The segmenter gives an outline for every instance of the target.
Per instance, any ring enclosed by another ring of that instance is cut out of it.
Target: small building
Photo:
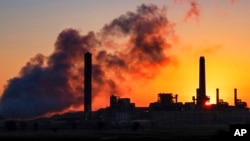
[[[174,110],[181,111],[183,106],[182,103],[178,102],[177,97],[179,96],[177,95],[173,96],[172,93],[159,93],[158,96],[158,101],[156,102],[150,103],[149,107],[149,111],[172,111]]]
[[[129,98],[119,98],[113,95],[111,95],[110,98],[110,106],[106,108],[106,111],[105,116],[104,116],[106,120],[117,121],[130,121],[132,118],[132,114],[135,110],[135,103],[131,103]]]

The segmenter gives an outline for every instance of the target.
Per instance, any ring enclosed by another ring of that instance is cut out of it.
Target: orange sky
[[[156,101],[158,92],[169,92],[174,94],[178,94],[178,101],[183,102],[190,102],[196,94],[196,89],[198,86],[198,63],[200,56],[205,56],[206,66],[206,78],[207,94],[210,98],[211,103],[215,103],[216,88],[220,88],[220,98],[232,105],[233,105],[234,88],[238,88],[238,98],[250,104],[250,77],[248,73],[250,70],[249,48],[250,42],[249,38],[250,28],[250,17],[245,15],[250,15],[250,1],[244,0],[233,1],[227,0],[218,1],[214,0],[195,1],[199,7],[199,14],[192,13],[188,18],[185,18],[187,13],[191,10],[190,1],[170,1],[159,0],[154,3],[160,7],[166,4],[167,16],[170,22],[174,24],[174,32],[176,39],[171,39],[171,48],[167,52],[175,61],[161,68],[159,74],[154,78],[150,80],[139,80],[135,82],[131,82],[132,90],[120,97],[130,97],[132,102],[136,102],[136,106],[148,106],[150,102]],[[48,2],[50,1],[36,2],[25,0],[22,2],[10,2],[4,0],[0,6],[0,18],[1,22],[0,29],[0,46],[1,50],[0,55],[0,87],[0,92],[2,93],[5,85],[9,79],[17,76],[21,68],[34,56],[39,53],[49,56],[54,51],[54,44],[59,33],[64,29],[70,27],[79,30],[82,35],[86,34],[90,31],[97,31],[112,20],[129,11],[135,11],[137,6],[143,3],[153,3],[150,1],[119,1],[109,0],[108,2],[98,1],[58,1]],[[109,102],[109,95],[101,96],[95,98],[93,107],[96,109],[102,107],[108,106]]]

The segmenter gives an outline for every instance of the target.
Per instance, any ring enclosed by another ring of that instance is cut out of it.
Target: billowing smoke
[[[5,117],[15,117],[24,118],[40,116],[45,114],[51,112],[61,111],[68,107],[73,106],[77,106],[82,104],[83,98],[83,77],[78,77],[83,75],[83,54],[90,49],[85,47],[92,44],[90,43],[91,34],[84,36],[79,35],[78,31],[69,29],[63,31],[59,34],[58,38],[55,44],[55,49],[54,53],[47,58],[39,54],[33,58],[22,68],[20,72],[20,76],[10,79],[6,88],[5,89],[1,98],[1,114]]]
[[[186,10],[185,16],[183,20],[184,21],[186,21],[190,19],[190,18],[194,18],[198,23],[201,13],[200,6],[198,2],[196,1],[198,0],[174,0],[175,3],[182,3],[184,2],[189,4],[190,6],[188,10],[187,12]],[[239,1],[240,0],[229,0],[229,2],[233,5]]]
[[[184,21],[185,21],[190,18],[193,17],[198,21],[199,20],[200,10],[197,2],[196,1],[192,1],[191,3],[190,1],[190,8],[187,12],[185,16]]]
[[[102,33],[106,36],[104,40],[109,40],[118,37],[122,40],[126,40],[126,45],[116,47],[118,51],[111,54],[104,50],[98,53],[97,58],[98,62],[109,68],[113,69],[118,71],[116,72],[125,71],[134,76],[139,76],[143,78],[151,78],[156,75],[157,71],[152,71],[152,67],[156,68],[156,69],[169,62],[170,60],[167,55],[165,51],[171,47],[167,40],[169,37],[173,36],[173,27],[171,23],[167,20],[166,15],[166,10],[164,7],[161,9],[154,5],[142,5],[138,8],[136,13],[129,12],[125,15],[120,16],[119,18],[115,19],[109,24],[104,26]]]
[[[195,0],[174,0],[176,4],[177,3],[181,3],[186,2],[190,5],[190,7],[186,13],[184,19],[182,20],[186,21],[191,18],[196,18],[194,19],[198,22],[199,21],[200,13],[200,8],[198,2]]]
[[[71,29],[65,29],[59,35],[55,44],[55,50],[50,56],[46,56],[39,54],[30,60],[20,71],[20,75],[9,80],[1,98],[0,109],[2,116],[7,118],[11,117],[16,118],[30,118],[64,111],[69,108],[83,106],[83,97],[84,87],[83,82],[84,78],[83,74],[84,58],[84,54],[89,51],[93,54],[93,98],[99,95],[109,95],[113,93],[120,95],[131,90],[132,86],[131,81],[140,81],[154,78],[160,71],[162,67],[167,65],[173,60],[167,53],[171,46],[169,42],[174,32],[173,27],[175,26],[169,22],[166,16],[166,7],[160,8],[152,4],[147,5],[143,4],[138,7],[136,12],[129,12],[115,19],[110,23],[105,25],[98,33],[90,32],[86,35],[81,35],[77,30]]]

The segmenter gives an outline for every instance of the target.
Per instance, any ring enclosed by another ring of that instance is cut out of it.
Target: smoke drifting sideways
[[[172,62],[174,59],[167,54],[171,46],[170,41],[174,34],[174,24],[170,23],[166,16],[166,7],[160,8],[153,4],[143,4],[138,6],[136,12],[128,12],[107,24],[97,33],[91,32],[85,35],[80,35],[79,31],[72,29],[64,29],[59,35],[55,43],[55,48],[53,53],[47,57],[41,54],[37,55],[28,62],[21,70],[19,76],[10,79],[7,84],[2,95],[0,103],[0,114],[5,118],[33,118],[66,111],[70,108],[75,108],[83,106],[84,88],[83,77],[84,55],[87,51],[93,53],[93,66],[92,70],[93,76],[92,94],[94,98],[100,95],[109,95],[113,93],[120,95],[127,93],[133,88],[133,82],[151,80],[159,73],[161,69]]]
[[[195,0],[174,0],[174,2],[178,4],[180,3],[184,3],[184,2],[189,4],[190,6],[188,10],[186,12],[185,16],[183,20],[185,22],[192,18],[192,17],[195,18],[196,22],[199,22],[199,18],[201,13],[200,12],[200,7],[197,1]]]
[[[189,9],[186,11],[183,21],[186,22],[190,19],[193,18],[197,21],[195,22],[199,22],[201,15],[201,8],[197,0],[174,0],[174,2],[178,4],[183,3],[188,3],[189,5]],[[238,3],[239,0],[229,0],[229,2],[233,5],[237,3]]]

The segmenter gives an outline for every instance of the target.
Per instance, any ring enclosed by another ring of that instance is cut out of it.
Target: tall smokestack
[[[204,56],[201,56],[199,60],[199,90],[197,96],[197,106],[199,107],[203,107],[205,105],[206,99],[206,91],[205,76],[205,60]]]
[[[84,111],[88,117],[89,116],[90,116],[92,110],[91,106],[92,96],[91,92],[92,90],[92,54],[88,52],[86,54],[85,52],[84,61]]]
[[[236,107],[237,103],[237,89],[235,87],[234,92],[234,104]]]
[[[218,106],[219,102],[219,89],[217,87],[216,92],[216,103]]]

